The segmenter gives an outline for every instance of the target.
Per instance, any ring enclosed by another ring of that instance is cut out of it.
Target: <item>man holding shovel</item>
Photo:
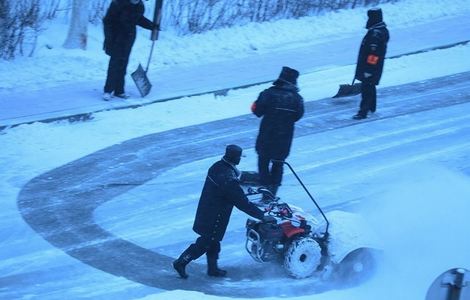
[[[358,57],[355,76],[356,79],[362,82],[361,87],[361,95],[362,97],[359,110],[357,114],[352,117],[357,120],[368,118],[367,117],[368,112],[375,112],[376,108],[376,85],[378,85],[381,77],[387,48],[387,44],[389,40],[389,33],[385,23],[383,21],[382,10],[379,8],[376,8],[368,10],[368,20],[366,26],[368,31],[362,41]]]
[[[136,26],[138,25],[144,28],[154,31],[158,30],[158,25],[143,16],[145,8],[141,0],[113,0],[110,5],[106,14],[103,20],[105,40],[104,41],[104,50],[106,54],[110,56],[109,67],[108,65],[107,77],[104,89],[103,100],[108,101],[114,96],[125,99],[129,97],[125,92],[124,86],[125,84],[125,76],[129,59],[130,53],[136,37]]]

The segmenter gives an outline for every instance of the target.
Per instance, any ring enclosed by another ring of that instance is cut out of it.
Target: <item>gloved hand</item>
[[[265,223],[277,223],[277,219],[273,216],[269,215],[265,215],[262,220]]]

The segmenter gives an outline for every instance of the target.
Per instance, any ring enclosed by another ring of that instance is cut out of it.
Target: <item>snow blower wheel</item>
[[[289,275],[298,279],[310,277],[320,263],[321,257],[321,249],[318,243],[314,239],[306,237],[302,237],[304,238],[295,239],[291,244],[285,254],[284,261],[284,266]]]

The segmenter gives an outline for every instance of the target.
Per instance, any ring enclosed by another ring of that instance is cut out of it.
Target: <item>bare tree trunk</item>
[[[85,50],[87,45],[87,36],[88,14],[88,4],[89,0],[73,0],[72,14],[68,34],[63,46],[70,49],[81,49]]]

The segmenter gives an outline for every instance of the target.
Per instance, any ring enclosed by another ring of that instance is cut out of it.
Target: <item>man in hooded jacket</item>
[[[360,108],[357,114],[353,118],[358,120],[367,118],[368,112],[376,112],[376,85],[378,85],[383,71],[384,61],[387,49],[387,44],[389,40],[389,33],[386,25],[383,21],[382,9],[378,8],[368,10],[368,20],[366,24],[367,32],[362,41],[358,56],[355,78],[362,82],[361,87],[361,99]]]
[[[267,187],[275,197],[282,180],[283,172],[283,162],[289,155],[294,133],[294,124],[304,115],[304,106],[303,99],[298,92],[297,81],[299,74],[297,70],[284,66],[282,69],[278,79],[274,81],[271,87],[261,92],[256,100],[251,107],[252,112],[258,117],[262,117],[262,119],[256,143],[256,150],[258,154],[258,170],[261,184]],[[270,199],[263,198],[266,202]]]
[[[145,7],[141,0],[113,0],[111,3],[103,20],[105,38],[103,47],[106,54],[110,56],[109,64],[107,74],[106,82],[104,88],[103,100],[108,101],[114,96],[121,98],[129,98],[124,89],[125,83],[125,76],[131,50],[136,38],[136,27],[137,25],[150,30],[158,30],[157,25],[144,16]]]
[[[221,248],[220,243],[224,236],[234,206],[253,217],[266,222],[275,222],[275,218],[271,216],[264,216],[264,212],[248,200],[241,187],[239,182],[240,172],[236,167],[240,161],[242,153],[242,149],[236,145],[228,145],[222,159],[211,166],[208,171],[199,202],[193,227],[193,230],[201,236],[183,252],[178,259],[173,262],[173,267],[178,273],[180,277],[186,279],[188,276],[185,269],[187,264],[193,260],[197,259],[205,253],[207,258],[207,275],[215,277],[224,277],[227,272],[218,268],[217,262]]]

